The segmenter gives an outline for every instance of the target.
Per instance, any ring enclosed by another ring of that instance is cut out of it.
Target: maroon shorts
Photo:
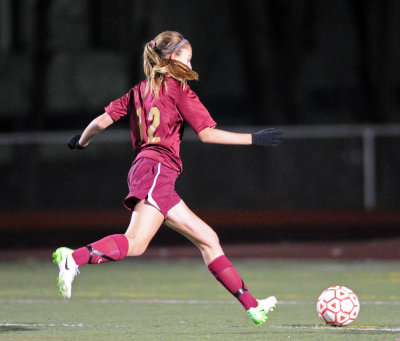
[[[132,211],[139,200],[145,199],[152,205],[158,209],[165,217],[170,209],[180,202],[180,198],[175,190],[175,182],[178,176],[177,172],[152,159],[144,158],[139,158],[132,166],[128,174],[128,179],[129,193],[125,199],[123,204]]]

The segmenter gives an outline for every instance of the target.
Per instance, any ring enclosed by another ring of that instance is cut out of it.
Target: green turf
[[[67,301],[59,297],[56,288],[57,266],[49,262],[0,262],[0,340],[214,340],[400,340],[400,264],[393,262],[332,262],[233,260],[253,294],[259,298],[276,294],[280,303],[267,322],[260,327],[253,325],[242,308],[211,275],[200,260],[143,261],[139,259],[130,259],[119,262],[84,267],[74,283],[71,300]],[[339,284],[349,287],[357,293],[361,303],[361,312],[356,322],[348,328],[325,327],[316,315],[315,307],[318,296],[327,287]]]

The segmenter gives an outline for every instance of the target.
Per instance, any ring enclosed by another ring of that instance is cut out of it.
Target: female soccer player
[[[146,79],[135,86],[122,97],[112,102],[105,108],[105,112],[93,120],[80,135],[72,136],[68,142],[70,149],[85,149],[94,137],[122,117],[127,115],[129,119],[133,146],[136,155],[128,175],[129,192],[124,202],[125,206],[132,211],[131,221],[125,234],[114,234],[75,250],[64,247],[58,248],[53,255],[53,262],[59,266],[58,289],[65,298],[70,298],[72,282],[82,266],[120,260],[127,256],[139,256],[143,254],[151,240],[163,223],[185,236],[198,247],[208,268],[213,275],[243,306],[254,323],[261,324],[267,319],[267,313],[275,308],[277,301],[274,296],[261,300],[256,300],[251,294],[238,273],[221,248],[218,237],[211,227],[194,214],[175,192],[175,182],[182,169],[180,154],[180,145],[185,121],[194,129],[202,142],[219,144],[273,146],[280,144],[282,140],[282,133],[272,128],[262,130],[253,134],[236,133],[215,129],[216,124],[197,96],[186,83],[190,80],[198,80],[198,75],[191,68],[192,49],[190,43],[179,32],[167,31],[160,34],[144,46],[144,70]]]

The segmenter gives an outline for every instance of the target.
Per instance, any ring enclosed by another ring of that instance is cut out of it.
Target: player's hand
[[[67,144],[70,149],[82,149],[87,148],[80,145],[79,142],[81,135],[75,135],[71,137],[70,137],[67,143]]]
[[[264,147],[273,146],[277,146],[282,142],[283,138],[283,133],[280,131],[278,131],[274,128],[268,128],[259,131],[252,134],[252,145],[262,146]]]

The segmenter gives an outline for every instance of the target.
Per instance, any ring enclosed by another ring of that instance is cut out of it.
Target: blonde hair
[[[182,63],[178,61],[170,59],[170,55],[173,53],[179,54],[182,50],[190,45],[189,41],[185,39],[180,33],[173,31],[165,31],[160,34],[150,42],[146,43],[143,54],[144,60],[144,71],[147,80],[146,93],[150,89],[151,93],[158,96],[161,85],[165,83],[166,77],[171,77],[186,85],[187,80],[198,80],[198,74]]]

